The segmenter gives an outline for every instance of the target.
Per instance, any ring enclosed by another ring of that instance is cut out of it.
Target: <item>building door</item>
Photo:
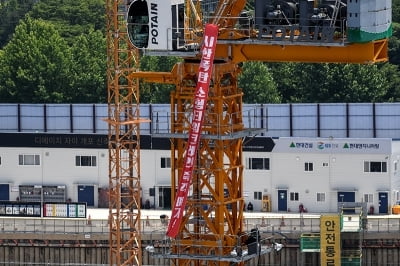
[[[341,202],[355,202],[355,192],[343,192],[339,191],[338,194],[338,200],[339,204]]]
[[[166,209],[171,209],[171,187],[159,187],[158,191],[159,193],[159,207]]]
[[[386,192],[379,192],[379,213],[382,214],[387,214],[388,212],[388,193]]]
[[[0,184],[0,200],[8,201],[10,200],[9,195],[9,184]]]
[[[278,190],[278,211],[287,211],[287,190]]]
[[[94,186],[80,185],[78,185],[78,202],[86,202],[87,204],[87,206],[94,206]]]
[[[341,206],[340,203],[349,202],[355,202],[355,192],[347,192],[339,191],[338,194],[338,202],[339,206]],[[341,210],[345,213],[350,214],[355,213],[355,211],[354,207],[347,207],[349,208],[344,208]]]

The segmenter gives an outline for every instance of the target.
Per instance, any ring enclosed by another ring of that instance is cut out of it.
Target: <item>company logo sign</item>
[[[380,148],[380,144],[378,143],[347,143],[347,142],[342,145],[338,143],[328,143],[320,141],[316,143],[310,142],[291,142],[289,146],[290,148],[295,149],[305,149],[310,150],[314,148],[318,150],[323,150],[332,149],[339,150],[337,149],[350,150],[379,150]]]

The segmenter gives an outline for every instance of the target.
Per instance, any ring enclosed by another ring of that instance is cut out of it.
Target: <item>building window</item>
[[[365,161],[364,164],[364,172],[387,172],[387,164],[386,162],[370,161]]]
[[[254,192],[254,200],[261,200],[262,198],[262,192]]]
[[[23,155],[19,155],[19,165],[40,165],[40,155],[31,155],[21,154]]]
[[[364,194],[364,202],[372,203],[373,201],[373,194]]]
[[[167,157],[161,157],[161,168],[171,168],[171,158]]]
[[[248,158],[248,162],[247,160],[248,166],[247,164],[247,169],[260,170],[270,170],[270,159],[268,158]]]
[[[76,156],[76,166],[95,166],[97,165],[96,160],[96,156]]]
[[[325,162],[321,165],[324,167],[328,167],[330,165],[326,162]]]
[[[317,202],[325,202],[325,193],[317,193]]]
[[[299,193],[297,192],[290,192],[290,201],[299,201]]]
[[[308,172],[309,170],[310,172],[313,171],[313,163],[311,162],[305,162],[304,166],[305,166],[304,170]]]

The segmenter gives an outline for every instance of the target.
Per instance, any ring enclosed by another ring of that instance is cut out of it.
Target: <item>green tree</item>
[[[275,83],[267,67],[264,63],[260,62],[247,62],[243,64],[243,69],[238,82],[244,93],[243,100],[246,103],[281,103],[281,96],[278,91]]]
[[[296,78],[293,74],[298,63],[268,63],[267,65],[275,82],[277,89],[281,96],[281,102],[286,103],[294,103],[301,102],[303,98],[303,88],[298,87],[294,85],[293,79]]]
[[[395,90],[390,89],[392,85],[388,77],[394,75],[395,71],[390,72],[382,68],[377,64],[372,65],[350,64],[317,64],[292,63],[288,64],[279,64],[275,66],[273,71],[275,79],[278,85],[278,90],[282,93],[283,97],[282,101],[287,103],[294,102],[316,103],[319,102],[372,102],[387,101],[389,96],[388,93]]]
[[[33,18],[39,18],[51,22],[55,25],[61,36],[67,40],[70,44],[74,43],[74,37],[81,35],[83,33],[88,33],[93,29],[105,32],[105,0],[78,0],[80,1],[72,0],[41,0],[35,5],[30,14]]]
[[[66,42],[60,36],[52,24],[41,20],[37,20],[27,17],[27,19],[19,24],[13,37],[4,49],[0,64],[0,97],[3,102],[15,102],[30,103],[47,102],[58,103],[67,102],[64,96],[69,89],[70,74],[68,74],[71,64],[71,57],[70,50]]]
[[[395,65],[390,63],[385,63],[381,66],[380,70],[382,74],[384,77],[385,81],[389,83],[389,87],[386,94],[384,98],[384,101],[393,102],[399,102],[400,100],[400,76],[399,65]]]
[[[37,0],[10,0],[6,1],[2,0],[0,3],[0,48],[4,46],[10,39],[13,33],[16,26],[19,22],[32,7]]]
[[[400,0],[392,0],[392,20],[395,22],[400,23]]]
[[[106,72],[105,39],[102,32],[93,30],[86,34],[82,34],[74,39],[74,43],[71,49],[73,59],[71,68],[70,70],[72,78],[70,84],[71,88],[67,93],[66,97],[69,102],[80,103],[94,103],[105,102],[107,101],[106,80]]]
[[[296,86],[306,88],[303,90],[304,96],[302,102],[376,102],[383,101],[389,87],[389,83],[385,79],[384,75],[379,70],[378,65],[344,64],[302,64],[296,67],[295,76]]]
[[[399,65],[400,65],[400,23],[393,23],[393,35],[390,37],[389,42],[389,61],[394,64]]]

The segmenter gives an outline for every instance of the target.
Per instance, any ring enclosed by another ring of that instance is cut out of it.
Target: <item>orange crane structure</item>
[[[142,257],[141,242],[140,205],[140,138],[139,125],[140,121],[139,106],[139,88],[138,79],[132,79],[128,76],[139,69],[139,51],[130,44],[126,24],[126,16],[127,4],[125,0],[106,0],[107,37],[107,70],[108,92],[108,119],[109,145],[109,189],[110,261],[110,265],[141,265]]]
[[[194,93],[197,83],[205,23],[217,25],[219,30],[211,81],[201,137],[183,219],[179,226],[179,234],[174,238],[167,238],[168,252],[157,255],[171,260],[171,265],[229,265],[234,262],[241,266],[248,260],[272,249],[251,251],[249,244],[246,255],[241,250],[252,235],[244,231],[243,216],[244,207],[242,146],[244,137],[253,137],[264,130],[257,128],[244,128],[243,91],[237,86],[242,62],[250,61],[281,62],[373,63],[387,61],[388,39],[391,33],[391,2],[375,0],[361,1],[331,0],[258,0],[253,1],[235,0],[107,0],[108,102],[109,106],[110,204],[110,265],[141,265],[142,249],[140,231],[140,135],[139,126],[142,121],[139,112],[139,80],[162,83],[175,84],[175,90],[170,93],[171,110],[170,131],[162,136],[171,138],[171,197],[174,202],[181,179],[194,106]],[[139,50],[149,55],[178,56],[184,60],[175,65],[171,72],[139,72]],[[360,19],[371,15],[370,7],[374,7],[374,18]]]

